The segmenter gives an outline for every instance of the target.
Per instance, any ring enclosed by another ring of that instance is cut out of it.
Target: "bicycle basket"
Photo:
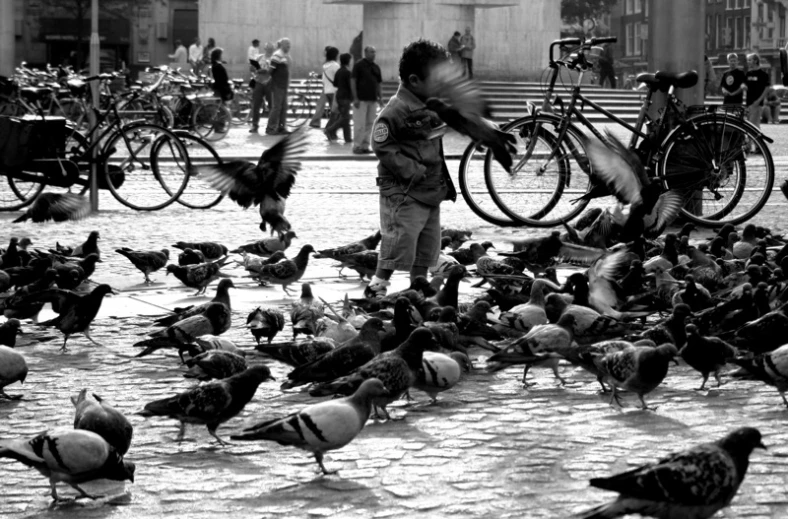
[[[34,129],[34,125],[15,117],[6,117],[4,116],[0,118],[0,167],[16,167],[26,163],[30,154]]]
[[[743,105],[691,105],[686,108],[686,114],[687,118],[691,118],[709,114],[712,115],[722,117],[728,117],[740,120],[745,119],[746,109]]]

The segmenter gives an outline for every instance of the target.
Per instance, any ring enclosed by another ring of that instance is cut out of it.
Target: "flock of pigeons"
[[[137,343],[139,357],[165,350],[177,351],[197,385],[184,392],[145,404],[142,416],[177,418],[182,440],[187,424],[204,425],[220,445],[219,427],[239,414],[254,397],[259,385],[273,378],[267,365],[252,361],[251,352],[291,366],[282,390],[305,386],[313,397],[330,397],[291,414],[266,420],[229,437],[239,441],[269,440],[311,452],[324,475],[331,473],[323,463],[324,453],[347,446],[373,417],[391,419],[386,406],[418,389],[432,397],[455,387],[472,368],[468,348],[488,350],[487,369],[492,372],[516,365],[524,366],[523,384],[531,367],[549,367],[563,385],[560,365],[568,363],[593,374],[614,407],[622,408],[621,390],[635,394],[646,411],[646,396],[666,380],[671,365],[681,359],[701,374],[703,390],[712,374],[719,386],[725,365],[739,365],[731,376],[758,380],[776,387],[788,407],[788,345],[783,345],[788,326],[788,243],[765,228],[748,225],[740,232],[726,225],[707,241],[692,240],[693,225],[686,225],[677,233],[663,233],[682,205],[674,195],[661,193],[626,156],[626,149],[612,137],[587,147],[600,183],[622,203],[616,209],[592,209],[564,232],[513,241],[513,250],[492,255],[493,242],[470,243],[471,232],[445,228],[442,254],[431,278],[417,277],[408,289],[380,297],[346,298],[340,311],[313,295],[310,283],[300,283],[311,259],[330,259],[365,278],[374,275],[380,232],[341,247],[317,251],[306,243],[292,258],[287,257],[295,232],[283,213],[304,147],[304,134],[294,133],[265,152],[257,165],[237,161],[204,169],[207,180],[243,207],[259,205],[263,231],[270,226],[273,236],[232,249],[214,242],[177,243],[177,264],[167,250],[115,249],[143,273],[146,284],[162,268],[199,294],[218,279],[215,297],[206,303],[175,309],[151,323],[159,328]],[[32,249],[30,240],[13,238],[0,255],[0,306],[6,319],[0,327],[0,397],[15,400],[3,388],[26,379],[28,367],[16,343],[23,319],[61,331],[65,353],[71,334],[83,333],[91,342],[90,326],[111,286],[87,287],[101,257],[95,230],[81,246]],[[612,518],[634,513],[661,518],[707,518],[730,504],[744,478],[753,448],[765,448],[758,430],[744,426],[720,439],[608,478],[591,479],[591,485],[620,494],[616,500],[581,514],[586,518]],[[11,458],[39,470],[50,482],[53,500],[59,500],[55,485],[62,481],[92,499],[79,485],[97,479],[134,480],[135,464],[124,459],[134,435],[128,419],[97,396],[83,390],[73,401],[76,408],[74,429],[45,432],[33,438],[0,442],[0,458]],[[222,271],[232,256],[258,283],[302,290],[288,311],[293,341],[273,341],[289,322],[281,309],[261,306],[248,315],[246,324],[257,345],[246,351],[220,336],[232,327],[231,277]],[[447,123],[491,147],[504,166],[511,162],[509,137],[484,122],[482,105],[463,113],[435,98],[428,103]],[[71,218],[69,194],[59,198],[42,198],[23,216],[34,221]],[[472,275],[491,288],[469,305],[459,302],[459,284]],[[561,282],[556,267],[569,261],[578,267]],[[47,303],[59,316],[39,323],[37,315]],[[458,97],[479,98],[472,90],[458,92]]]

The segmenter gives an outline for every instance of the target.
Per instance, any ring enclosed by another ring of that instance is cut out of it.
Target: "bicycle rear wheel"
[[[173,203],[185,191],[189,178],[190,161],[184,145],[174,133],[163,127],[146,123],[135,123],[121,127],[111,135],[102,151],[102,158],[106,187],[121,204],[136,210],[149,211],[161,209]],[[162,142],[154,151],[154,145],[160,141]],[[151,164],[156,164],[155,170]]]
[[[180,204],[193,209],[208,209],[220,203],[224,196],[204,180],[200,176],[199,166],[203,166],[222,163],[222,159],[211,145],[204,140],[185,131],[176,131],[175,133],[181,140],[189,155],[191,167],[188,173],[189,178],[187,186],[176,200]],[[152,153],[152,167],[155,173],[159,170],[158,159],[161,147],[166,144],[166,139],[159,139],[154,143]],[[166,182],[161,185],[169,191],[169,186]]]
[[[6,212],[19,210],[31,204],[39,194],[43,191],[45,184],[33,181],[23,181],[6,176],[0,171],[0,212]]]
[[[774,165],[770,150],[758,131],[743,121],[720,115],[709,115],[694,118],[673,131],[661,146],[664,151],[657,169],[665,187],[684,194],[687,201],[682,211],[683,217],[699,225],[717,227],[729,223],[736,225],[743,223],[757,214],[766,203],[774,185]],[[750,147],[756,152],[747,152]]]
[[[470,209],[482,219],[494,225],[502,227],[520,226],[521,224],[512,220],[502,213],[491,197],[487,188],[484,174],[486,150],[481,149],[477,144],[472,142],[468,146],[463,154],[459,168],[458,176],[460,192]]]
[[[192,123],[194,130],[200,137],[209,141],[217,141],[225,137],[229,131],[231,126],[232,115],[229,109],[225,105],[217,103],[210,102],[208,103],[195,106],[193,114]]]
[[[287,100],[288,105],[287,110],[286,125],[292,129],[297,129],[304,125],[312,116],[314,107],[307,97],[302,94],[289,94]]]
[[[570,125],[564,138],[559,142],[557,136],[561,118],[539,116],[520,118],[501,129],[515,135],[517,148],[511,175],[494,158],[489,150],[485,157],[485,179],[491,197],[505,215],[518,224],[536,227],[552,227],[571,220],[584,210],[588,202],[584,200],[574,201],[589,191],[590,187],[588,170],[589,166],[581,132]]]
[[[250,120],[252,100],[252,92],[247,90],[242,91],[238,90],[234,94],[233,99],[228,103],[232,115],[231,124],[236,125],[236,126],[246,124]]]

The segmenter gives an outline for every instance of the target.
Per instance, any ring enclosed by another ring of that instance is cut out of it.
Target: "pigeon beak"
[[[269,376],[269,380],[276,381],[276,378],[272,376]]]
[[[120,293],[119,291],[115,289],[111,289],[110,293],[113,295],[120,295]]]
[[[768,450],[766,446],[761,442],[760,441],[756,447],[761,448],[765,450]]]
[[[677,358],[675,357],[673,357],[672,360],[676,366],[680,366],[680,364]]]

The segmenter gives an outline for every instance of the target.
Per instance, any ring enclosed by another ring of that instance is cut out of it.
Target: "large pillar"
[[[398,65],[402,50],[407,44],[422,37],[433,40],[445,46],[455,30],[464,33],[466,27],[471,27],[471,33],[475,35],[475,9],[520,5],[518,0],[324,0],[325,3],[348,4],[363,4],[363,46],[375,46],[377,51],[376,63],[380,66],[384,81],[398,80]]]
[[[699,73],[699,82],[694,88],[677,90],[677,95],[686,105],[703,104],[704,64],[703,58],[705,50],[705,11],[706,1],[668,0],[646,0],[650,2],[649,36],[649,70],[679,72],[693,69]],[[664,107],[664,98],[661,103]]]
[[[14,31],[15,17],[14,8],[15,0],[0,0],[0,75],[9,77],[13,75],[15,67],[14,58],[15,60],[15,29]]]

